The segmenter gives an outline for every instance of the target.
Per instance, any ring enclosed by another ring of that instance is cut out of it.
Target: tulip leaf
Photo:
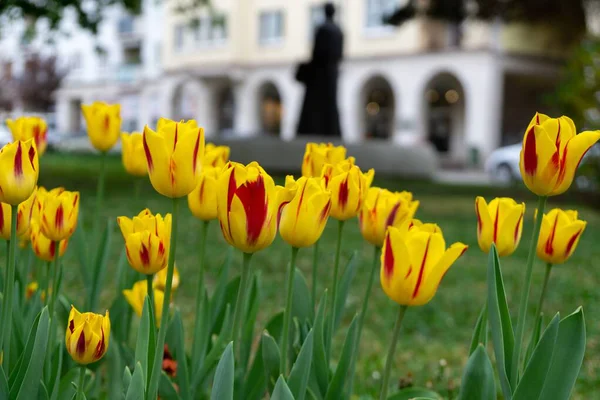
[[[238,362],[244,373],[245,373],[249,360],[253,342],[255,323],[259,309],[260,299],[260,281],[257,273],[251,281],[250,288],[244,320],[245,321],[242,327],[242,335],[240,343],[240,354]]]
[[[291,391],[282,375],[280,375],[276,383],[272,394],[270,398],[272,400],[295,400],[294,396]]]
[[[339,284],[338,291],[335,301],[335,319],[333,328],[333,332],[328,332],[333,337],[340,324],[344,313],[345,306],[352,280],[356,274],[358,263],[357,253],[353,251],[352,255],[347,264]]]
[[[154,306],[150,303],[149,296],[146,295],[139,326],[135,351],[135,361],[140,363],[141,372],[144,377],[146,385],[145,388],[147,389],[150,382],[150,370],[152,367],[154,360],[156,333],[152,310]]]
[[[486,302],[479,315],[474,329],[470,347],[469,355],[473,353],[477,348],[479,344],[483,344],[485,348],[487,344],[487,302]]]
[[[540,339],[540,336],[543,329],[543,313],[540,314],[539,322],[534,326],[534,330],[526,352],[525,359],[525,364],[529,361]]]
[[[3,368],[1,364],[0,366],[0,399],[8,399],[9,397],[9,388],[8,381]]]
[[[335,400],[343,397],[344,389],[355,347],[355,343],[358,327],[359,317],[357,313],[353,319],[347,331],[347,334],[343,346],[341,355],[332,379],[329,385],[325,399],[328,400]]]
[[[73,382],[76,382],[78,380],[80,372],[80,368],[77,366],[71,369],[65,374],[61,378],[59,386],[59,391],[58,400],[69,400],[73,398],[76,392],[75,388],[73,386]]]
[[[166,375],[164,371],[161,371],[161,375],[159,379],[159,383],[158,392],[160,399],[169,400],[179,400],[179,396],[170,378]]]
[[[179,310],[176,308],[170,324],[170,332],[169,336],[173,341],[170,347],[172,349],[174,358],[177,362],[177,372],[176,377],[179,388],[179,392],[182,399],[185,400],[191,399],[188,366],[184,347],[185,343],[182,319]]]
[[[512,396],[512,392],[511,383],[508,378],[511,376],[511,363],[514,344],[514,333],[507,304],[502,275],[500,268],[500,263],[495,245],[492,245],[489,253],[487,278],[488,284],[488,315],[492,336],[493,346],[499,373],[501,387],[505,398],[510,400]]]
[[[210,327],[208,323],[210,316],[209,299],[207,291],[203,289],[203,297],[199,310],[197,310],[196,318],[200,320],[195,322],[194,330],[193,344],[191,358],[194,361],[191,366],[191,373],[193,377],[203,364],[206,354],[207,349],[211,336]]]
[[[280,363],[280,350],[275,339],[266,332],[264,332],[261,339],[263,363],[265,370],[266,381],[269,392],[271,392],[280,373],[279,369]]]
[[[92,310],[96,308],[98,297],[103,286],[107,269],[107,263],[109,258],[110,246],[112,235],[112,219],[106,219],[106,226],[102,234],[101,239],[97,244],[96,254],[94,259],[92,280],[91,283],[91,288],[89,302],[89,306]]]
[[[136,364],[132,378],[126,393],[125,400],[144,400],[145,396],[145,381],[143,368],[139,360]]]
[[[555,345],[558,336],[560,316],[557,314],[553,319],[545,331],[534,351],[526,367],[523,375],[514,393],[513,400],[535,400],[539,399],[546,379],[552,363],[553,353],[556,349]]]
[[[297,358],[291,370],[288,380],[288,385],[296,400],[304,400],[310,375],[313,350],[313,345],[314,331],[311,330],[304,342]]]
[[[210,302],[211,320],[211,333],[218,333],[223,320],[223,316],[228,302],[225,301],[228,287],[232,285],[237,289],[239,285],[239,277],[234,279],[229,284],[228,281],[229,272],[232,256],[232,249],[230,246],[226,256],[226,257],[221,268],[218,280]],[[229,302],[233,306],[235,303],[235,299]]]
[[[325,311],[327,308],[327,301],[328,295],[327,290],[325,290],[317,309],[314,326],[313,367],[319,390],[320,398],[326,394],[329,383],[329,379],[330,373],[325,351],[325,340],[324,325]]]
[[[494,370],[488,355],[483,346],[479,345],[469,358],[462,377],[458,400],[470,400],[474,399],[481,400],[497,400],[495,383]]]
[[[129,387],[131,383],[132,377],[131,371],[128,366],[125,366],[123,376],[122,382],[123,388],[123,396],[125,396]]]
[[[560,321],[558,334],[552,360],[552,364],[545,381],[543,390],[540,399],[547,400],[568,400],[580,370],[583,360],[586,344],[585,320],[582,308],[580,307],[573,313]]]
[[[401,390],[389,396],[386,400],[409,400],[424,399],[441,400],[442,398],[439,394],[435,392],[428,389],[415,387],[411,387],[409,388],[401,389]]]
[[[86,293],[89,293],[91,289],[92,275],[91,269],[89,268],[90,264],[88,249],[89,242],[87,241],[86,234],[82,218],[82,213],[80,213],[77,229],[76,229],[71,238],[71,243],[70,248],[74,248],[78,259],[83,282],[86,289]]]
[[[217,366],[215,374],[213,386],[210,399],[213,400],[233,400],[234,384],[234,369],[233,342],[230,342],[227,346]]]
[[[292,312],[293,318],[296,318],[302,323],[313,320],[313,309],[309,287],[303,274],[298,268],[295,268],[295,274],[294,278]]]
[[[62,370],[64,350],[64,344],[61,339],[56,346],[52,360],[50,379],[47,387],[50,392],[50,396],[51,400],[56,400],[58,396],[59,391],[60,375]]]
[[[37,392],[38,396],[38,400],[50,400],[50,399],[47,388],[46,387],[43,381],[44,380],[40,380],[38,390]]]

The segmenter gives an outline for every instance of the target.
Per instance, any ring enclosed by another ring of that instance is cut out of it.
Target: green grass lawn
[[[465,363],[472,329],[485,298],[487,256],[478,249],[476,238],[476,219],[474,213],[474,196],[481,193],[488,197],[503,194],[499,189],[442,186],[429,183],[391,180],[374,182],[395,189],[412,190],[415,197],[422,202],[416,216],[425,221],[439,223],[448,244],[461,240],[471,248],[447,273],[436,296],[428,305],[409,309],[404,321],[393,372],[394,380],[408,380],[419,386],[431,385],[441,392],[458,387],[462,369]],[[575,389],[574,399],[600,398],[600,292],[598,288],[600,283],[600,213],[589,208],[573,206],[571,197],[560,207],[577,207],[588,226],[575,253],[568,264],[556,267],[550,281],[545,310],[548,315],[559,311],[563,317],[583,304],[587,319],[587,351],[583,367]],[[376,282],[373,292],[363,333],[357,370],[357,394],[373,395],[378,392],[388,344],[398,306],[388,299]],[[61,185],[73,190],[81,190],[83,221],[89,229],[95,198],[95,177],[99,159],[88,156],[60,156],[49,153],[42,160],[40,184],[50,186]],[[118,158],[110,157],[108,164],[108,178],[104,217],[131,216],[148,206],[153,212],[164,213],[170,211],[170,200],[159,195],[145,181],[138,199],[133,195],[132,180],[123,174]],[[180,222],[177,264],[183,279],[175,299],[176,304],[182,311],[189,332],[193,324],[197,274],[197,247],[200,224],[184,206]],[[284,281],[290,253],[287,245],[278,237],[271,247],[254,255],[253,267],[262,274],[262,301],[257,328],[261,329],[268,317],[284,307]],[[346,261],[354,250],[360,258],[360,267],[351,288],[344,322],[347,326],[353,314],[360,309],[372,256],[372,247],[362,240],[356,219],[346,224],[341,258]],[[521,190],[514,191],[516,199],[527,201],[528,210],[521,246],[512,258],[501,260],[511,315],[516,316],[532,224],[533,196]],[[216,222],[210,225],[207,249],[207,282],[210,289],[225,255],[227,246]],[[336,236],[336,224],[330,220],[322,239],[319,291],[331,285],[332,268]],[[76,305],[83,289],[74,252],[71,248],[64,259],[65,289]],[[529,322],[533,320],[533,309],[539,295],[544,269],[542,262],[536,261],[534,271]],[[299,251],[298,265],[311,284],[312,249]],[[111,270],[115,267],[123,247],[123,242],[115,222],[111,254]],[[106,287],[101,300],[102,306],[109,306],[116,294],[109,270]],[[232,271],[239,271],[242,255],[236,254]],[[345,332],[342,328],[336,337],[336,347],[340,347]],[[556,199],[550,199],[550,207],[556,206]],[[446,367],[440,367],[442,359],[446,361]]]

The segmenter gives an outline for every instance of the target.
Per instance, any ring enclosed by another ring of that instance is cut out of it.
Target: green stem
[[[541,314],[543,309],[543,305],[547,291],[547,287],[549,280],[552,268],[552,264],[548,263],[546,266],[546,270],[542,288],[535,316],[536,316],[534,327],[538,326],[540,322],[541,318]]]
[[[3,360],[4,370],[7,375],[10,373],[9,368],[10,345],[11,339],[12,317],[12,309],[15,274],[15,258],[17,243],[16,229],[17,221],[18,205],[11,205],[11,239],[8,248],[8,253],[7,278],[5,282],[5,287],[1,321],[2,321],[0,333],[0,343],[2,346],[0,353],[3,354]]]
[[[537,243],[547,199],[547,196],[540,196],[538,200],[537,215],[535,216],[534,227],[531,238],[529,252],[526,266],[525,279],[520,301],[517,326],[516,328],[514,346],[512,357],[511,373],[510,382],[512,387],[516,387],[518,381],[521,352],[524,330],[526,323],[526,313],[529,297],[534,259],[535,261]]]
[[[140,196],[142,184],[143,184],[143,180],[141,178],[137,178],[137,176],[134,181],[134,198],[136,202],[138,201]]]
[[[299,249],[295,247],[291,247],[291,260],[289,265],[287,286],[286,309],[285,307],[284,321],[281,346],[280,369],[280,373],[287,377],[287,358],[289,351],[288,344],[290,325],[292,314],[293,292],[294,274],[297,255]]]
[[[59,295],[58,290],[59,290],[58,285],[58,278],[60,265],[59,260],[59,248],[60,242],[56,241],[54,243],[55,248],[55,252],[54,265],[52,271],[52,295],[50,298],[49,308],[50,314],[50,318],[53,319],[54,315],[55,302]]]
[[[199,272],[196,297],[196,317],[194,327],[194,331],[192,349],[192,356],[200,365],[203,362],[199,361],[203,359],[205,350],[198,347],[204,343],[200,338],[203,323],[206,323],[202,319],[202,312],[205,293],[204,275],[205,271],[205,267],[204,263],[205,259],[205,250],[209,221],[202,221],[199,250]]]
[[[386,400],[389,387],[389,382],[392,364],[400,330],[403,318],[408,307],[403,305],[404,306],[400,306],[394,327],[386,361],[381,390],[380,395],[380,400]]]
[[[154,359],[148,391],[147,399],[156,399],[158,391],[158,384],[161,372],[161,368],[163,359],[165,338],[168,327],[168,317],[174,269],[178,230],[179,198],[173,198],[173,202],[172,225],[169,252],[167,276],[164,295],[164,299],[159,330]]]
[[[345,221],[340,220],[338,223],[338,231],[336,249],[334,263],[334,267],[332,289],[332,296],[330,304],[329,317],[330,317],[328,333],[327,337],[326,354],[326,359],[329,360],[330,358],[331,346],[332,338],[334,335],[334,328],[336,316],[335,314],[337,290],[338,286],[338,278],[340,258],[341,250],[343,227]]]
[[[9,255],[10,251],[10,240],[6,240],[6,262],[4,278],[3,285],[3,293],[5,292],[8,279],[8,275],[10,259]],[[0,347],[1,345],[2,344],[0,340]]]
[[[374,246],[374,250],[373,259],[366,291],[365,294],[359,319],[358,331],[356,336],[355,349],[352,356],[350,374],[350,382],[349,386],[350,394],[347,398],[352,398],[353,382],[355,375],[355,367],[358,356],[361,337],[370,297],[374,280],[376,273],[379,269],[380,261],[381,248],[377,246]]]
[[[101,152],[101,162],[98,181],[97,183],[96,204],[94,223],[94,228],[95,235],[99,234],[100,230],[101,211],[102,209],[104,193],[105,181],[105,172],[106,156],[106,152]]]
[[[154,297],[153,282],[154,274],[148,274],[147,276],[146,274],[147,288],[147,293],[151,305],[151,309],[153,313],[152,318],[155,322],[156,320],[156,310],[153,309],[157,306],[155,304]]]
[[[45,306],[48,302],[49,296],[48,288],[49,290],[49,284],[51,267],[52,263],[48,261],[46,264],[45,269],[43,266],[44,271],[43,282],[43,289],[42,293],[46,293],[45,294],[43,301],[43,305]]]
[[[319,243],[319,239],[314,245],[313,251],[312,272],[312,307],[314,311],[317,301],[317,295],[318,267]]]
[[[251,253],[244,253],[243,258],[243,262],[241,275],[237,298],[234,313],[233,325],[231,333],[231,340],[235,341],[234,345],[236,348],[238,347],[237,340],[239,336],[238,330],[240,329],[241,318],[243,313],[243,304],[246,298],[246,294],[248,283],[249,274],[250,268],[250,261],[253,254]]]
[[[84,398],[84,386],[85,380],[86,368],[83,364],[82,366],[81,364],[80,369],[79,379],[77,387],[77,392],[75,400],[80,400]]]

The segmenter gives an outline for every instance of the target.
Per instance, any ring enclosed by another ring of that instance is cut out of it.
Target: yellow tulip
[[[153,279],[153,288],[157,290],[164,291],[166,287],[167,274],[168,270],[167,268],[163,268],[163,269],[156,273]],[[174,271],[172,281],[172,290],[175,291],[179,287],[180,281],[180,277],[179,272],[176,266],[174,266]]]
[[[156,273],[167,266],[169,251],[172,218],[170,214],[166,214],[164,218],[159,214],[153,215],[147,208],[131,219],[123,216],[116,218],[122,233],[125,243],[127,259],[132,268],[141,273],[149,275]]]
[[[31,281],[26,287],[25,293],[25,297],[28,301],[33,296],[38,289],[39,287],[38,283],[35,281]]]
[[[20,117],[15,120],[7,119],[6,123],[11,132],[14,141],[20,140],[21,141],[25,141],[30,139],[34,139],[39,156],[43,155],[47,147],[47,123],[43,118],[37,117]]]
[[[143,143],[143,137],[141,133],[137,132],[132,132],[131,134],[123,133],[121,135],[122,149],[122,163],[127,173],[134,176],[147,176],[147,170],[146,161]]]
[[[217,146],[211,143],[207,143],[205,147],[203,163],[203,166],[209,167],[222,168],[226,164],[229,159],[230,152],[230,148],[227,146]]]
[[[25,141],[17,141],[8,144],[0,149],[0,190],[0,201],[12,205],[17,205],[23,202],[29,198],[35,190],[37,183],[39,171],[39,162],[38,153],[33,139]]]
[[[218,217],[223,235],[228,243],[246,253],[253,253],[269,246],[276,236],[278,212],[281,204],[292,199],[294,193],[289,190],[275,185],[273,180],[258,163],[252,162],[246,166],[238,163],[229,162],[224,168],[217,181],[217,201]]]
[[[81,107],[87,126],[87,130],[88,136],[93,147],[102,152],[106,152],[112,148],[118,140],[121,129],[120,104],[108,104],[101,102],[95,102],[90,105],[82,105]]]
[[[18,238],[22,240],[25,239],[30,227],[30,223],[35,197],[35,190],[30,197],[25,201],[19,204],[17,214],[17,222],[16,231]],[[11,230],[12,211],[11,206],[5,203],[0,203],[0,237],[6,240],[10,240]]]
[[[492,243],[495,243],[499,256],[509,256],[515,251],[519,244],[521,238],[523,225],[523,218],[525,211],[525,203],[518,203],[514,200],[510,198],[495,198],[488,205],[483,197],[480,196],[475,199],[475,206],[477,217],[477,236],[479,246],[483,252],[489,253]]]
[[[147,283],[145,279],[134,283],[132,289],[123,290],[123,294],[130,305],[136,314],[141,317],[143,310],[144,302],[148,292]],[[156,325],[160,327],[160,323],[162,315],[162,311],[164,300],[164,292],[158,289],[154,289],[154,314],[156,318]]]
[[[370,169],[367,173],[363,173],[358,166],[354,165],[355,159],[351,157],[343,161],[334,165],[328,164],[323,168],[323,176],[327,183],[327,187],[331,192],[332,203],[331,216],[339,220],[344,221],[354,217],[358,214],[363,204],[374,175],[374,170]]]
[[[359,225],[363,238],[372,244],[379,247],[383,246],[386,230],[388,226],[400,227],[406,221],[412,220],[419,205],[419,201],[414,201],[412,193],[404,191],[402,192],[393,192],[377,187],[372,187],[367,191],[367,195],[359,215]]]
[[[400,228],[390,226],[387,230],[382,251],[380,277],[382,287],[387,296],[399,304],[407,306],[417,306],[426,304],[433,298],[444,275],[456,260],[466,251],[468,246],[461,243],[454,243],[447,250],[442,231],[435,224],[423,224],[416,222],[407,222]]]
[[[31,247],[35,255],[41,260],[50,262],[55,259],[55,242],[47,238],[41,231],[39,223],[37,220],[32,219],[30,226],[30,233]],[[59,242],[59,256],[62,257],[67,249],[68,243],[68,239],[64,239]]]
[[[346,159],[346,148],[343,146],[334,146],[330,143],[313,143],[311,142],[306,144],[306,147],[302,165],[302,176],[307,177],[321,177],[323,169],[326,163],[334,165]]]
[[[111,324],[108,309],[104,316],[89,312],[85,313],[81,313],[72,305],[68,320],[68,325],[66,330],[65,343],[67,350],[75,362],[84,365],[98,361],[103,357],[107,350],[109,345]]]
[[[520,157],[520,169],[525,185],[534,193],[541,196],[551,196],[564,193],[571,185],[580,162],[585,154],[600,138],[600,131],[588,131],[577,134],[573,121],[567,117],[551,118],[544,114],[536,113],[525,132]]]
[[[292,176],[287,176],[286,181],[286,189],[296,193],[293,198],[289,203],[282,206],[280,215],[279,230],[281,237],[291,246],[299,248],[312,246],[320,237],[326,225],[331,207],[331,194],[325,187],[325,182],[323,178],[301,177],[296,182]]]
[[[207,167],[203,167],[200,177],[199,184],[188,196],[188,205],[190,210],[195,217],[201,220],[207,221],[212,220],[217,218],[217,180],[222,170],[221,168]]]
[[[145,126],[143,137],[143,142],[150,180],[155,190],[166,197],[175,198],[186,196],[198,186],[202,167],[202,160],[204,156],[204,128],[199,128],[194,120],[177,122],[163,118],[158,121],[156,132]]]
[[[79,192],[72,192],[58,189],[46,193],[43,198],[40,216],[41,223],[40,225],[42,234],[49,239],[53,241],[61,241],[70,238],[76,228],[78,220],[79,204]]]
[[[537,256],[546,263],[555,264],[561,264],[567,261],[576,249],[580,238],[586,226],[586,222],[578,219],[578,215],[577,211],[571,210],[564,211],[560,209],[556,208],[543,215],[542,223],[540,233],[537,244]]]

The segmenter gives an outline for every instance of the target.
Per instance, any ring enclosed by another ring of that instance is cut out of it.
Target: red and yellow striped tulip
[[[40,215],[41,224],[40,225],[42,234],[49,239],[53,241],[61,241],[70,238],[76,228],[78,220],[79,204],[80,197],[79,192],[72,192],[64,190],[59,189],[47,192],[43,197]]]
[[[227,146],[217,146],[211,143],[207,143],[205,147],[204,157],[203,162],[203,166],[210,167],[221,168],[228,162],[230,154],[230,148]]]
[[[495,198],[488,205],[483,197],[478,196],[475,201],[475,206],[477,217],[477,235],[479,247],[487,254],[490,250],[492,243],[495,243],[499,256],[509,256],[515,251],[519,244],[521,238],[523,225],[523,218],[525,211],[525,203],[518,203],[511,198]]]
[[[17,205],[27,200],[32,194],[36,188],[39,172],[39,162],[38,153],[33,139],[25,141],[17,141],[8,144],[0,149],[0,190],[0,202],[6,203],[12,205]]]
[[[30,234],[31,246],[34,253],[41,260],[49,262],[55,260],[55,243],[42,234],[38,220],[32,219],[30,226]],[[59,256],[62,257],[67,249],[68,243],[68,239],[65,239],[59,242]]]
[[[65,338],[65,344],[68,352],[76,363],[86,365],[98,361],[103,357],[109,346],[111,326],[108,309],[104,316],[90,312],[84,313],[80,313],[73,305],[69,315]]]
[[[343,146],[334,146],[330,143],[315,143],[311,142],[306,144],[305,154],[304,155],[302,165],[302,176],[307,177],[321,177],[323,169],[326,163],[334,165],[346,159],[346,148]]]
[[[326,225],[328,219],[331,206],[331,194],[325,187],[325,182],[323,178],[301,177],[296,182],[292,176],[287,176],[286,181],[286,189],[295,192],[293,199],[287,204],[282,205],[279,226],[279,231],[282,238],[291,246],[299,248],[312,246],[320,237]]]
[[[571,185],[580,162],[585,154],[600,138],[600,131],[588,131],[577,134],[573,121],[567,117],[551,118],[544,114],[536,113],[529,125],[524,136],[520,158],[520,169],[525,185],[534,193],[540,196],[549,196],[558,195],[565,192]]]
[[[90,105],[82,105],[81,107],[87,127],[87,133],[91,143],[94,148],[101,152],[106,152],[112,148],[118,140],[121,129],[120,104],[109,104],[102,102],[95,102]]]
[[[418,306],[426,304],[433,298],[444,275],[456,260],[466,251],[468,246],[461,243],[454,243],[447,249],[442,232],[438,226],[433,224],[422,224],[416,221],[406,223],[400,228],[388,227],[382,251],[380,277],[382,287],[387,296],[399,304],[407,306]]]
[[[132,268],[141,273],[149,275],[156,273],[167,266],[169,251],[172,219],[171,214],[166,214],[164,218],[159,214],[153,215],[147,208],[131,219],[123,216],[116,218],[122,233],[125,243],[127,259]]]
[[[17,222],[16,231],[17,235],[20,240],[26,240],[30,227],[30,222],[35,200],[35,190],[30,197],[25,201],[19,204],[17,215]],[[11,206],[5,203],[0,203],[0,237],[6,240],[10,240],[11,231],[12,211]]]
[[[137,315],[141,317],[143,309],[145,298],[148,293],[147,281],[143,280],[134,283],[132,289],[127,289],[122,292],[125,298]],[[154,313],[156,320],[156,325],[160,326],[162,311],[164,300],[164,292],[156,288],[153,289],[154,301]]]
[[[357,216],[365,200],[374,175],[374,170],[370,169],[367,173],[363,173],[357,165],[356,167],[354,158],[351,157],[334,165],[327,163],[323,169],[323,176],[326,180],[327,188],[331,191],[332,205],[330,213],[333,218],[344,221]]]
[[[194,120],[177,122],[163,118],[158,121],[156,132],[145,126],[143,137],[143,142],[150,180],[155,190],[166,197],[177,198],[185,196],[192,192],[199,184],[200,176],[204,154],[204,128],[199,128]]]
[[[546,263],[555,264],[561,264],[567,261],[576,249],[580,238],[586,226],[586,222],[578,219],[578,213],[574,210],[563,210],[556,208],[543,215],[542,223],[540,233],[537,244],[537,256]]]
[[[188,206],[193,215],[200,220],[209,221],[217,218],[217,182],[222,169],[213,167],[203,167],[200,177],[199,184],[188,196]]]
[[[366,198],[359,214],[359,225],[363,238],[372,244],[378,247],[383,246],[386,231],[388,226],[400,227],[406,221],[412,220],[419,205],[419,201],[414,201],[412,193],[404,191],[402,192],[393,192],[377,187],[371,187],[367,192]]]
[[[30,139],[34,139],[39,156],[43,155],[47,147],[47,130],[48,130],[46,121],[42,118],[38,117],[20,117],[14,120],[7,118],[6,123],[11,132],[14,141],[20,140],[21,141],[25,141]]]
[[[227,242],[231,245],[246,253],[253,253],[269,246],[274,240],[277,230],[277,221],[280,205],[292,199],[294,193],[280,186],[276,187],[273,180],[258,163],[252,162],[246,166],[230,161],[224,168],[217,181],[217,203],[218,217],[223,235]]]
[[[128,174],[142,177],[147,175],[147,170],[146,161],[143,143],[143,135],[139,132],[132,132],[131,134],[123,133],[121,135],[122,149],[122,162],[125,169]]]

